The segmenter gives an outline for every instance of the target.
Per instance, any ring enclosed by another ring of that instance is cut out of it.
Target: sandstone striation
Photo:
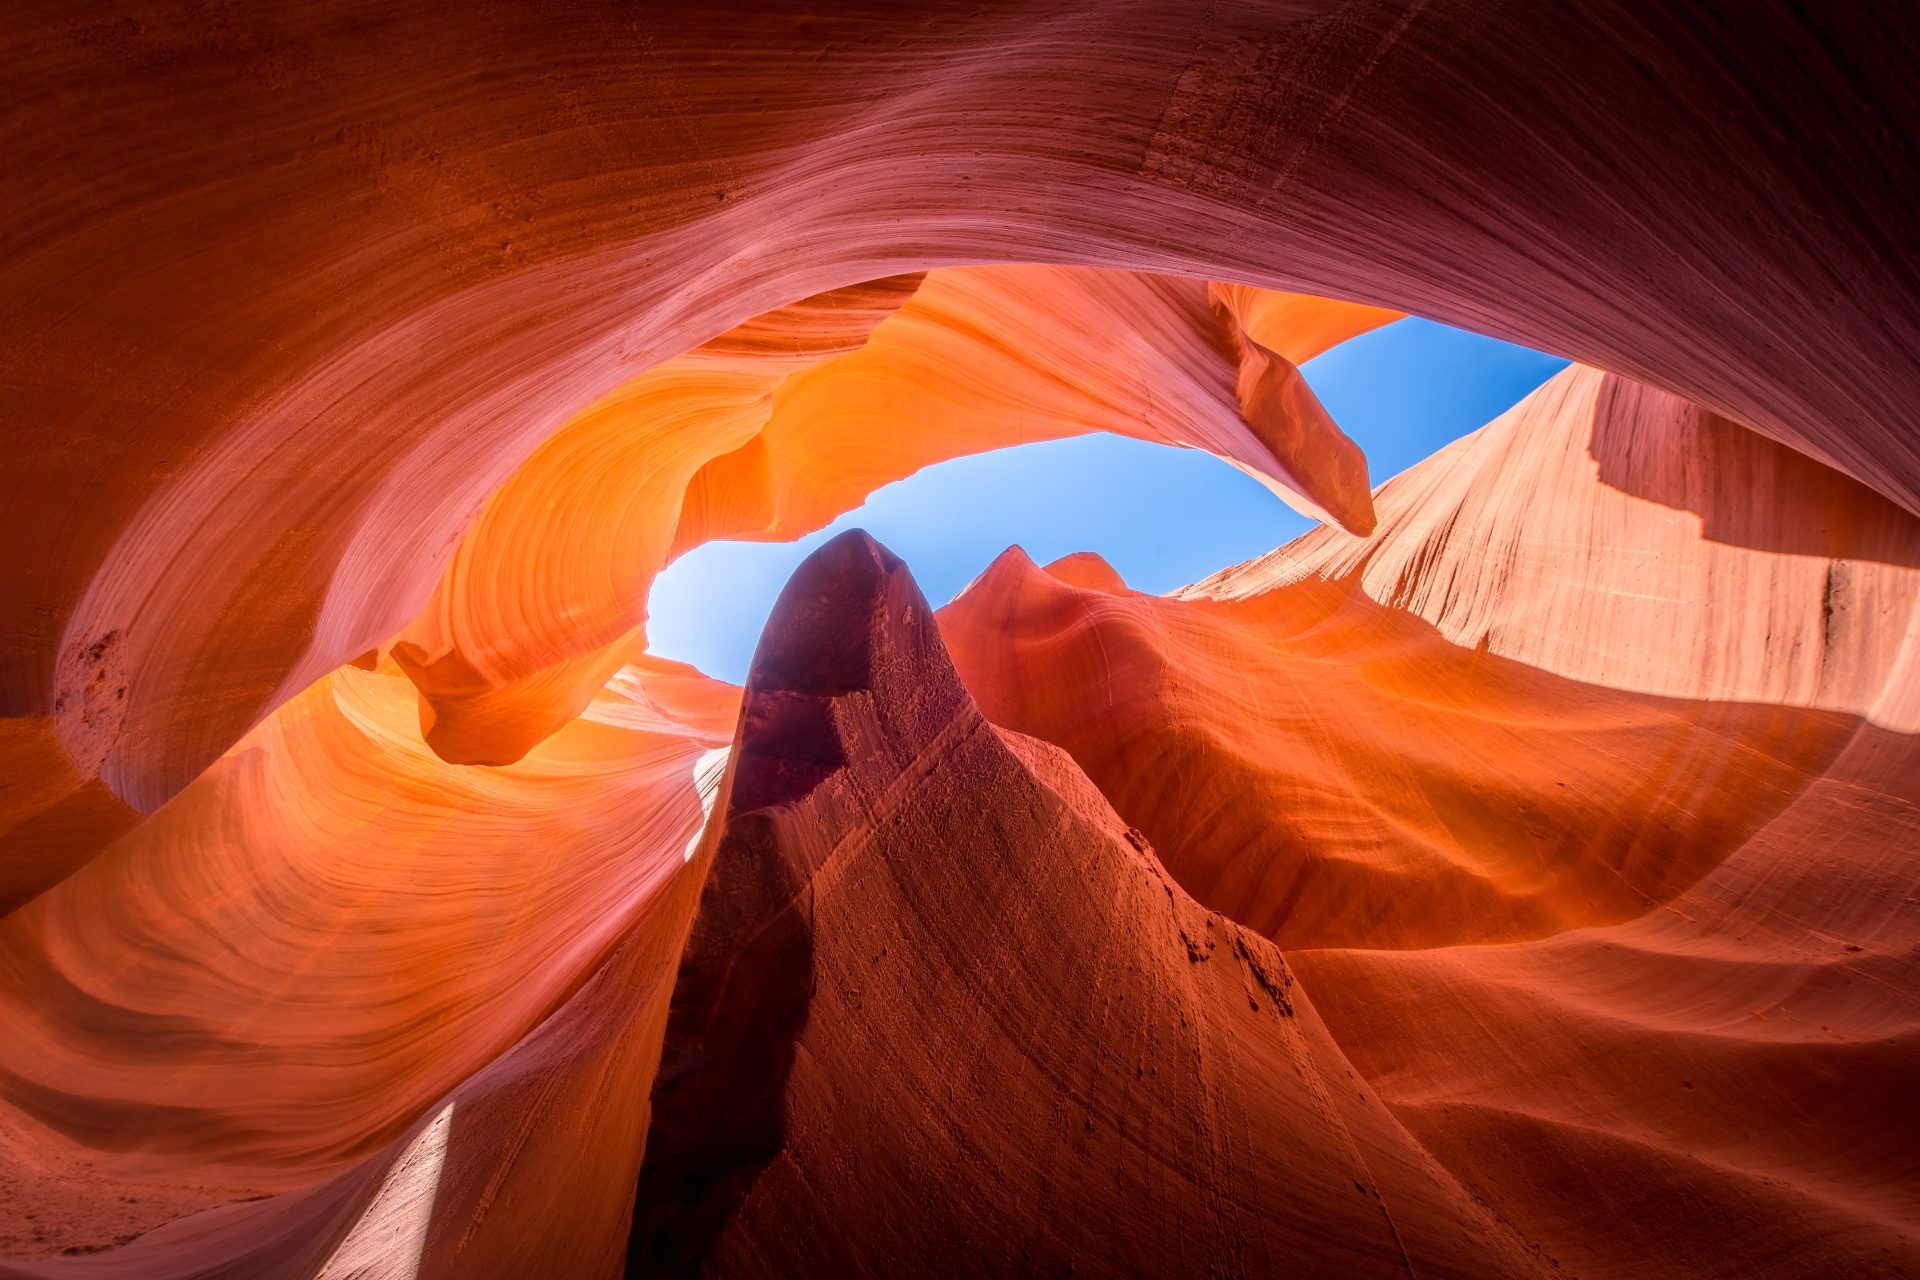
[[[342,0],[226,5],[15,5],[0,48],[0,402],[0,1277],[390,1278],[809,1272],[1678,1277],[1920,1275],[1920,365],[1919,16],[1902,5],[1524,0],[1113,0],[1065,4],[375,5]],[[1159,598],[1089,554],[1038,567],[1013,548],[936,616],[892,557],[860,536],[830,544],[790,584],[744,692],[645,653],[647,588],[671,559],[712,538],[793,539],[942,458],[1100,430],[1212,452],[1323,523],[1290,545]],[[1381,485],[1299,370],[1314,354],[1412,312],[1577,360],[1501,418]]]
[[[927,604],[898,560],[856,530],[825,545],[798,570],[777,605],[747,683],[724,818],[709,834],[700,904],[675,987],[635,1208],[630,1272],[681,1274],[1209,1274],[1544,1276],[1548,1264],[1469,1198],[1356,1078],[1271,943],[1190,901],[1059,750],[1002,734],[981,717],[949,663]]]

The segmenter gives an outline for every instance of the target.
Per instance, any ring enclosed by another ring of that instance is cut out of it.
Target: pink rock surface
[[[700,1260],[734,1271],[1032,1269],[1650,1277],[1896,1275],[1920,1271],[1918,1070],[1920,578],[1915,149],[1920,23],[1901,6],[1455,0],[1025,5],[369,6],[326,0],[216,9],[111,1],[10,13],[5,46],[0,338],[0,1012],[0,1275],[157,1277],[602,1276]],[[1329,525],[1165,599],[1135,594],[1096,557],[1036,568],[1012,552],[932,625],[902,569],[864,544],[841,544],[795,585],[748,694],[640,655],[647,585],[665,562],[709,537],[794,537],[941,457],[1096,429],[1210,449]],[[1311,354],[1412,311],[1582,361],[1497,421],[1379,488],[1296,369]],[[816,980],[799,992],[777,947],[801,938]]]

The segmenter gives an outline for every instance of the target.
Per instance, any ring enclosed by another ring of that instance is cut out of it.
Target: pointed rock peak
[[[747,694],[778,690],[832,697],[859,690],[873,690],[892,679],[955,678],[928,603],[903,562],[864,530],[854,529],[833,538],[802,562],[778,597],[749,670]]]
[[[827,541],[798,567],[774,606],[749,672],[726,792],[719,805],[697,916],[681,960],[652,1099],[652,1124],[637,1185],[627,1275],[691,1275],[788,1141],[789,1073],[812,1011],[815,987],[814,880],[846,834],[868,822],[885,786],[906,773],[926,743],[957,720],[984,725],[956,674],[924,598],[903,562],[861,529]]]
[[[1125,594],[1131,590],[1119,572],[1099,554],[1094,552],[1077,552],[1057,559],[1045,566],[1045,571],[1057,580],[1068,585],[1105,594]]]
[[[1000,553],[982,572],[964,586],[949,605],[978,592],[992,592],[1038,572],[1037,566],[1022,546],[1013,543]]]
[[[749,682],[726,818],[692,867],[705,881],[674,983],[633,1204],[627,1275],[1114,1275],[1220,1274],[1544,1276],[1518,1242],[1480,1211],[1367,1091],[1341,1072],[1343,1059],[1272,944],[1201,908],[1177,888],[1064,750],[994,731],[959,687],[906,567],[863,533],[832,541],[801,567],[776,608]],[[1077,593],[1018,557],[1004,567],[1070,603]]]
[[[1042,569],[1018,545],[1007,549],[940,612],[943,642],[952,644],[966,666],[969,661],[978,662],[987,651],[1009,661],[1014,651],[1003,644],[1005,631],[1015,617],[1032,617],[1036,611],[1058,614],[1061,619],[1085,606],[1084,592],[1106,595],[1126,593],[1130,590],[1114,569],[1095,553],[1081,552],[1057,559]]]
[[[748,674],[731,804],[736,813],[790,802],[807,794],[849,762],[877,751],[914,750],[971,704],[934,621],[933,612],[904,563],[863,530],[852,530],[827,542],[800,565],[775,603]],[[857,701],[858,711],[839,705]]]

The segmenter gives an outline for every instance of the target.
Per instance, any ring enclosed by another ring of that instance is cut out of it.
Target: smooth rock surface
[[[0,404],[0,1276],[595,1277],[663,1269],[1395,1275],[1892,1276],[1920,1274],[1920,543],[1919,12],[1902,4],[1595,0],[1128,0],[1057,4],[384,5],[335,0],[233,5],[14,5],[0,52]],[[709,537],[796,537],[913,469],[969,451],[1095,429],[1209,449],[1329,523],[1291,545],[1164,598],[1138,596],[1094,556],[1037,568],[1011,552],[935,621],[899,567],[856,539],[807,568],[746,694],[641,654],[651,576]],[[1377,488],[1296,367],[1341,340],[1411,311],[1581,361],[1496,422]]]

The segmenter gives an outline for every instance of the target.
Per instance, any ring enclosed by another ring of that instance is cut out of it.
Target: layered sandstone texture
[[[109,1],[9,13],[0,80],[0,391],[0,1276],[152,1278],[919,1274],[1697,1277],[1920,1275],[1920,225],[1920,19],[1903,6],[1422,0],[648,6],[580,4],[170,6]],[[665,564],[711,538],[798,538],[915,470],[964,453],[1099,430],[1211,452],[1321,524],[1294,543],[1163,597],[1137,593],[1095,555],[1038,566],[1014,547],[937,613],[898,560],[862,534],[829,542],[788,584],[742,690],[646,652],[647,590]],[[1578,362],[1496,420],[1380,486],[1299,366],[1410,311],[1524,342]]]

